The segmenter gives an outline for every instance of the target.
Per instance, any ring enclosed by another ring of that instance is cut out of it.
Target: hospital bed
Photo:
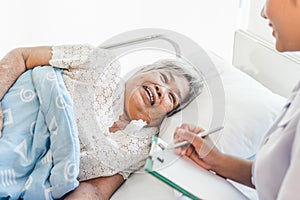
[[[205,50],[211,59],[217,70],[221,78],[224,90],[225,100],[225,105],[224,109],[225,113],[224,124],[225,128],[222,132],[222,136],[218,138],[218,147],[225,152],[248,159],[253,159],[263,137],[264,132],[268,129],[272,122],[283,105],[289,93],[297,82],[300,74],[300,61],[296,54],[279,54],[273,47],[273,45],[261,39],[257,36],[247,31],[242,30],[238,30],[235,34],[233,58],[233,64],[227,62],[209,50]],[[163,200],[184,199],[180,194],[170,187],[146,172],[142,168],[129,177],[125,182],[114,194],[111,199],[116,200],[148,199]],[[172,139],[172,134],[175,127],[184,122],[197,124],[203,127],[209,127],[213,111],[211,99],[211,91],[205,87],[202,93],[199,97],[186,108],[184,112],[193,113],[183,119],[183,113],[178,113],[174,116],[165,120],[161,128],[159,136],[165,140],[170,142]],[[236,183],[231,182],[250,199],[257,199],[255,190],[240,185]],[[160,35],[155,39],[162,39],[172,44],[171,47],[175,49],[176,55],[180,54],[180,48],[170,40],[167,41],[165,37]],[[142,42],[153,40],[156,38],[152,36]],[[108,45],[106,48],[116,48]],[[129,44],[121,44],[126,46]]]

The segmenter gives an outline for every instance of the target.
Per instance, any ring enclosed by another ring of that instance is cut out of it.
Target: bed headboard
[[[293,88],[300,78],[300,56],[292,53],[280,53],[276,51],[273,44],[264,40],[256,35],[244,30],[238,30],[235,34],[233,56],[233,65],[249,75],[261,83],[272,91],[282,96],[287,97]]]

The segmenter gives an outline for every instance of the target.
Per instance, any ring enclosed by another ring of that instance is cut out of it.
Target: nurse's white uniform
[[[292,92],[286,104],[280,113],[274,124],[267,133],[260,150],[258,152],[252,168],[252,181],[256,188],[260,200],[270,200],[281,199],[286,200],[293,199],[300,199],[300,124],[300,81]]]

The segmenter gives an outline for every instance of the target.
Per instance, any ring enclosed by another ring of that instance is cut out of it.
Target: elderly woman
[[[62,69],[61,74],[64,85],[71,97],[73,105],[74,116],[76,123],[80,145],[80,168],[78,178],[81,182],[75,190],[67,195],[65,199],[108,199],[121,184],[132,172],[142,166],[148,152],[152,136],[158,133],[158,128],[165,117],[170,116],[186,106],[201,91],[202,81],[198,73],[184,63],[173,60],[163,60],[142,68],[123,83],[119,75],[119,66],[110,51],[85,45],[69,45],[65,46],[22,48],[16,49],[7,54],[0,62],[0,71],[1,81],[0,95],[3,109],[10,96],[11,90],[4,96],[9,88],[23,72],[29,69],[33,69],[26,72],[19,78],[32,71],[32,76],[36,75],[39,79],[47,74],[43,72],[47,67],[32,68],[38,66],[50,65]],[[0,140],[2,147],[6,145],[8,150],[12,143],[7,142],[8,129],[4,126],[2,136]],[[0,191],[1,197],[9,196],[5,187],[4,191]],[[9,152],[3,156],[11,156]],[[13,87],[18,86],[18,80]],[[37,96],[42,92],[37,90]],[[4,169],[2,165],[0,161],[0,168]],[[45,103],[40,100],[40,104]]]

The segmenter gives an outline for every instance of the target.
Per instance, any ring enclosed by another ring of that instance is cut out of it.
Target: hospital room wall
[[[264,20],[261,16],[260,14],[265,2],[265,0],[254,0],[256,1],[247,0],[251,3],[249,3],[248,25],[247,29],[251,32],[259,36],[265,40],[269,42],[274,43],[275,41],[273,37],[272,36],[272,30],[268,25],[268,20]]]
[[[177,0],[153,0],[149,1],[143,0],[112,0],[108,1],[100,0],[20,0],[0,1],[0,22],[1,26],[0,39],[0,57],[2,57],[10,50],[16,47],[25,46],[84,43],[89,43],[95,45],[99,45],[105,40],[117,34],[134,29],[151,27],[169,29],[184,34],[205,47],[212,50],[227,60],[231,62],[233,43],[233,34],[238,25],[238,12],[240,4],[240,0],[191,0],[187,1]]]
[[[239,28],[246,30],[266,41],[270,43],[275,43],[275,39],[272,36],[272,30],[268,25],[269,21],[261,17],[261,12],[266,0],[240,0],[240,6],[241,8],[239,14],[239,20],[240,18],[239,24]]]
[[[263,7],[266,1],[267,0],[241,0],[241,2],[244,2],[245,12],[244,11],[242,15],[239,16],[244,19],[243,26],[242,24],[243,28],[244,29],[258,36],[264,40],[272,44],[276,43],[275,42],[275,38],[272,35],[272,30],[268,25],[269,21],[262,18],[260,14]],[[289,53],[282,53],[284,54],[288,54],[294,57],[298,60],[299,63],[300,59],[300,52],[291,52]]]

